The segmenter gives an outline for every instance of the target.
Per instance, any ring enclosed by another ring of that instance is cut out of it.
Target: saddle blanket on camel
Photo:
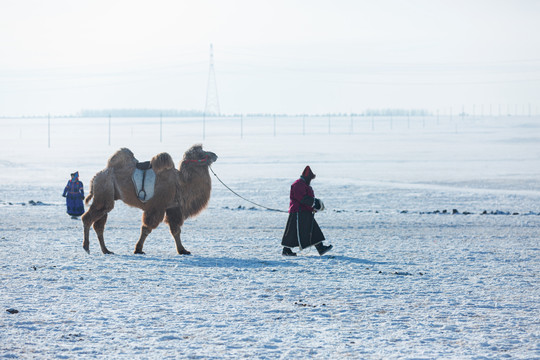
[[[290,213],[287,222],[281,245],[285,247],[293,248],[298,246],[300,250],[317,244],[325,240],[325,238],[319,226],[314,218],[314,213],[303,211]]]
[[[133,183],[134,183],[137,196],[142,202],[146,202],[152,198],[154,194],[155,181],[156,177],[154,170],[151,168],[146,169],[142,169],[136,168],[132,175]]]

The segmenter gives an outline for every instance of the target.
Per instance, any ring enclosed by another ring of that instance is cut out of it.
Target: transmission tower
[[[213,50],[213,46],[214,45],[210,44],[210,59],[208,81],[207,86],[206,101],[205,108],[204,112],[205,116],[220,115],[220,109],[216,82],[214,66]]]

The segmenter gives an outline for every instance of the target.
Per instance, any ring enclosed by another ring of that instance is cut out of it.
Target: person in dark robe
[[[79,176],[78,172],[76,172],[71,174],[71,178],[68,182],[65,188],[62,196],[66,198],[67,213],[73,218],[75,219],[83,214],[85,210],[83,202],[84,194],[83,183],[79,180]]]
[[[291,249],[299,246],[299,251],[314,245],[320,255],[323,255],[332,249],[332,245],[323,245],[325,238],[321,230],[314,217],[315,212],[324,210],[324,204],[320,199],[316,198],[310,183],[316,176],[312,171],[310,167],[306,166],[299,179],[294,182],[291,186],[290,195],[289,215],[281,245],[283,246],[282,256],[297,256]]]

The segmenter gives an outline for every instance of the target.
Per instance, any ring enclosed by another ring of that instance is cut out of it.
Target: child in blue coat
[[[71,174],[71,178],[68,182],[65,188],[62,196],[66,198],[67,213],[76,219],[79,216],[83,214],[85,210],[83,202],[84,196],[83,183],[79,180],[79,176],[78,172],[76,172]]]

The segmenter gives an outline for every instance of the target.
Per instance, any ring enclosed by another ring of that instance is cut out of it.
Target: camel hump
[[[165,152],[158,154],[152,158],[151,162],[152,168],[156,173],[159,173],[165,170],[169,170],[173,168],[174,168],[174,163],[171,156],[168,153]]]
[[[126,148],[122,148],[119,150],[108,159],[107,166],[109,168],[120,168],[125,166],[128,164],[134,164],[137,162],[132,151]]]

